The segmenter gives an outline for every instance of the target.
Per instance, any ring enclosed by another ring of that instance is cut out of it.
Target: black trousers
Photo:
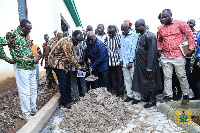
[[[198,86],[198,84],[197,84],[200,79],[200,68],[197,64],[197,61],[195,61],[193,66],[193,70],[189,79],[189,83],[191,88],[193,92],[195,97],[200,98],[200,92]]]
[[[92,72],[95,77],[98,77],[98,79],[94,81],[94,88],[105,87],[108,89],[106,90],[110,92],[109,79],[109,69],[105,70],[101,72],[98,72],[95,68]]]
[[[62,69],[53,69],[56,74],[57,78],[58,78],[59,86],[61,97],[61,103],[62,105],[67,104],[70,102],[71,96],[71,77],[70,72],[66,73],[66,71]]]
[[[116,93],[118,95],[123,95],[124,93],[124,85],[123,72],[121,67],[119,66],[110,66],[109,69],[110,73],[110,77],[111,83],[110,81],[112,88],[113,86],[113,93]]]

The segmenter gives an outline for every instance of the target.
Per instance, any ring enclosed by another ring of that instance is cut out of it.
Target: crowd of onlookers
[[[121,25],[121,33],[116,25],[109,25],[106,30],[103,24],[99,24],[95,30],[90,24],[85,29],[73,31],[72,35],[68,35],[68,31],[54,31],[54,37],[50,39],[47,33],[44,36],[44,42],[42,46],[42,50],[31,40],[29,34],[32,28],[31,22],[25,19],[21,21],[18,28],[7,33],[5,37],[0,38],[0,57],[9,63],[14,65],[15,76],[20,99],[21,109],[24,117],[28,118],[30,114],[35,114],[37,111],[36,101],[37,97],[37,90],[39,83],[39,61],[41,58],[41,64],[46,69],[47,85],[48,89],[52,89],[53,84],[58,84],[61,96],[61,105],[67,108],[71,108],[72,102],[76,102],[80,100],[80,96],[84,96],[91,89],[102,87],[106,87],[109,92],[118,97],[125,102],[132,101],[132,104],[136,104],[142,101],[148,102],[144,105],[145,109],[156,105],[156,95],[163,92],[166,96],[159,102],[167,102],[171,100],[178,100],[182,99],[182,104],[187,104],[189,100],[195,100],[200,99],[200,95],[198,85],[200,74],[198,51],[200,41],[198,41],[198,33],[194,28],[195,24],[195,20],[191,19],[186,22],[172,18],[172,13],[170,9],[165,9],[159,14],[158,18],[161,23],[156,34],[149,31],[149,28],[144,19],[139,19],[133,24],[129,20],[125,20]],[[8,45],[12,59],[7,57],[3,49],[4,45]],[[92,81],[87,81],[86,78],[92,75],[99,78]],[[189,99],[189,88],[191,88],[194,94],[193,98]]]

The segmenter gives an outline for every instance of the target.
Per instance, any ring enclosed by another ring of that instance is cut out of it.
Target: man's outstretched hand
[[[85,67],[79,67],[78,69],[85,72],[87,71]]]

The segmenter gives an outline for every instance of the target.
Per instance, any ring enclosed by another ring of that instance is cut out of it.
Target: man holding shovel
[[[87,36],[86,42],[87,46],[85,52],[86,63],[89,58],[91,61],[91,67],[90,65],[89,69],[95,77],[98,77],[98,79],[94,81],[94,88],[102,87],[106,87],[109,92],[110,90],[110,89],[108,81],[108,69],[109,67],[108,56],[106,48],[103,42],[96,37],[94,32],[92,31],[88,31]]]

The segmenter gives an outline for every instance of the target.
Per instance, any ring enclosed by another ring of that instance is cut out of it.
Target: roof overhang
[[[78,13],[78,12],[75,5],[74,0],[64,0],[64,2],[66,5],[72,17],[74,22],[77,27],[82,27],[81,21],[79,16]]]

